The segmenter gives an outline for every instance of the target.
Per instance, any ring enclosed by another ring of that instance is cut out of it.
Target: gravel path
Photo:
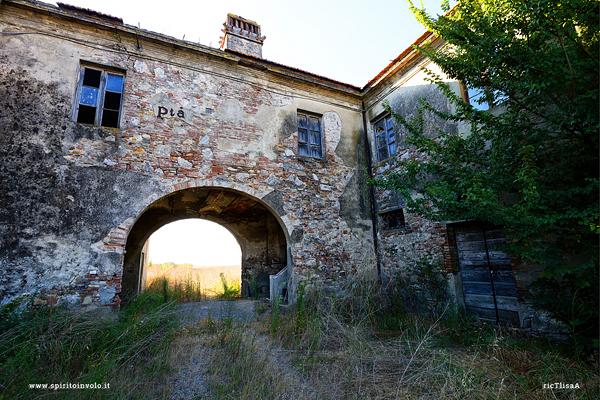
[[[255,311],[255,305],[261,301],[254,300],[236,300],[234,301],[205,301],[190,303],[185,303],[180,305],[182,319],[186,322],[190,324],[197,322],[209,317],[215,320],[221,320],[230,318],[237,322],[249,321],[259,316]]]

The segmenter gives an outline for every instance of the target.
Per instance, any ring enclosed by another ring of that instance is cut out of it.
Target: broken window
[[[103,69],[85,66],[81,68],[80,76],[78,85],[76,106],[74,114],[74,118],[77,122],[117,128],[119,124],[123,92],[124,74]]]
[[[402,208],[394,210],[380,213],[380,217],[381,229],[386,230],[406,229],[405,219],[403,209]]]
[[[382,161],[396,154],[396,148],[395,137],[392,118],[390,114],[375,123],[374,128],[377,151],[377,157],[378,161]]]
[[[465,102],[472,105],[475,109],[485,111],[489,109],[490,105],[484,100],[486,92],[484,88],[476,88],[468,84],[462,84],[462,90],[463,98]]]
[[[319,116],[298,113],[298,155],[316,158],[322,158],[323,156],[321,121],[321,117]]]

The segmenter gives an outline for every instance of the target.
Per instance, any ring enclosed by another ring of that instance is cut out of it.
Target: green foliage
[[[57,308],[44,308],[28,314],[16,313],[9,314],[11,310],[3,309],[7,322],[0,327],[0,393],[7,398],[34,398],[50,396],[58,398],[127,398],[129,390],[137,389],[142,397],[150,395],[144,388],[147,384],[159,378],[166,368],[164,355],[172,339],[172,335],[176,328],[176,317],[171,303],[163,303],[161,296],[156,294],[143,294],[133,301],[117,315],[105,310],[85,313],[69,313]],[[28,388],[30,383],[65,383],[90,384],[107,382],[111,384],[111,390],[67,390],[57,391]]]
[[[240,284],[235,282],[231,283],[228,277],[224,273],[220,273],[220,276],[223,292],[218,296],[222,299],[228,300],[232,300],[240,296],[241,291]]]
[[[257,300],[260,298],[259,287],[257,279],[257,274],[255,271],[251,270],[249,272],[250,279],[245,279],[245,281],[250,287],[253,294],[254,299]]]
[[[304,283],[300,283],[297,288],[297,292],[296,311],[294,315],[296,316],[295,321],[295,332],[304,332],[306,328],[308,317],[307,303],[306,292],[306,286]]]
[[[271,335],[274,335],[276,333],[280,326],[280,307],[282,299],[281,296],[277,296],[273,304],[273,305],[270,316],[270,327]]]
[[[440,112],[424,101],[416,118],[407,119],[385,106],[409,131],[407,142],[421,151],[419,158],[397,161],[399,166],[394,172],[373,181],[377,185],[398,190],[405,196],[409,210],[435,220],[456,220],[475,219],[506,227],[509,251],[526,262],[545,266],[537,301],[573,327],[574,331],[598,337],[598,263],[599,203],[598,154],[599,106],[598,7],[596,2],[581,0],[556,1],[550,0],[465,0],[451,11],[445,2],[446,15],[435,18],[411,4],[411,11],[428,29],[446,42],[441,49],[428,45],[417,48],[438,65],[448,77],[485,91],[482,102],[494,105],[492,111],[481,111],[464,102],[440,76],[428,71],[431,82],[438,86],[452,104],[454,112]],[[443,131],[431,132],[424,129],[425,116],[437,116],[446,121],[470,127],[468,135]]]
[[[448,311],[448,285],[449,273],[442,268],[442,262],[433,260],[433,258],[426,257],[420,260],[413,261],[412,265],[408,262],[404,271],[400,272],[389,281],[388,286],[388,301],[393,310],[398,309],[402,315],[407,312],[418,313],[428,313],[432,318],[436,318]]]

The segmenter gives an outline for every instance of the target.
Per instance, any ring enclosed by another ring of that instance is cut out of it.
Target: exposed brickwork
[[[69,286],[54,286],[48,289],[44,288],[37,293],[31,295],[30,307],[37,308],[41,308],[49,306],[54,307],[58,306],[70,308],[89,307],[103,307],[112,308],[116,307],[120,304],[121,300],[119,296],[121,292],[121,278],[118,274],[110,275],[99,273],[96,269],[77,279]]]
[[[77,280],[75,285],[79,290],[78,294],[81,296],[81,305],[92,305],[112,307],[119,305],[120,301],[119,293],[121,293],[121,277],[116,274],[112,276],[100,273],[94,270]]]
[[[396,159],[377,161],[373,124],[386,116],[380,102],[387,99],[393,110],[407,118],[415,116],[420,98],[426,98],[436,109],[450,111],[448,101],[434,85],[426,84],[420,66],[442,73],[412,49],[408,49],[362,90],[258,58],[263,37],[243,44],[232,35],[233,52],[203,47],[105,20],[70,13],[47,4],[22,0],[17,8],[9,1],[0,2],[0,31],[20,35],[0,35],[0,108],[4,117],[0,128],[0,226],[0,302],[4,304],[21,296],[29,296],[33,307],[68,305],[82,307],[119,306],[123,290],[139,284],[140,260],[136,257],[150,231],[175,218],[202,217],[217,219],[227,205],[202,203],[201,195],[226,189],[241,196],[244,202],[268,211],[269,220],[237,217],[235,221],[224,219],[219,222],[235,224],[244,248],[243,279],[260,272],[271,274],[288,265],[292,282],[304,280],[319,286],[334,286],[359,270],[375,270],[372,223],[377,213],[402,209],[405,203],[394,191],[376,189],[374,216],[364,183],[369,148],[377,177],[397,168]],[[425,257],[442,263],[444,269],[457,276],[457,250],[452,226],[404,212],[405,227],[376,231],[383,279],[408,271]],[[81,66],[122,70],[125,75],[119,129],[75,123],[74,109]],[[528,286],[537,275],[533,266],[512,262],[523,325],[546,332],[553,323],[537,317],[527,301]],[[298,111],[321,117],[323,159],[298,156]],[[421,156],[406,141],[407,130],[394,123],[397,161]],[[459,133],[461,128],[426,113],[424,130],[433,136],[436,129]],[[164,212],[153,221],[147,210]],[[431,38],[436,46],[442,42],[425,34],[419,41]],[[452,291],[459,298],[462,290],[457,284]],[[448,84],[458,91],[457,81]]]
[[[32,197],[18,190],[17,181],[30,180],[39,198],[55,198],[78,212],[68,223],[69,242],[61,231],[45,232],[54,228],[42,212],[20,209],[20,203],[11,200],[11,214],[33,215],[35,236],[39,237],[37,247],[24,240],[16,252],[0,262],[13,267],[14,274],[23,278],[5,277],[10,286],[2,286],[4,302],[22,293],[34,293],[36,288],[59,287],[52,296],[78,296],[77,303],[84,305],[118,305],[125,262],[135,274],[135,260],[127,246],[133,227],[147,208],[168,195],[196,188],[226,188],[267,206],[283,234],[268,248],[260,249],[261,242],[248,237],[245,243],[244,278],[253,270],[277,273],[276,269],[291,266],[294,280],[310,279],[330,287],[360,268],[373,268],[363,260],[373,259],[370,226],[364,223],[365,196],[357,197],[356,174],[361,172],[360,160],[362,123],[359,98],[349,96],[347,86],[333,82],[315,86],[319,78],[289,80],[231,63],[231,55],[172,47],[167,43],[145,41],[140,52],[135,34],[116,35],[78,24],[76,20],[54,20],[2,4],[5,9],[0,24],[6,29],[39,30],[42,34],[0,38],[4,53],[3,67],[8,70],[11,64],[22,66],[25,77],[15,88],[34,94],[44,85],[52,87],[52,100],[38,106],[36,115],[18,114],[31,99],[23,97],[11,86],[1,93],[15,111],[15,120],[28,123],[2,133],[26,148],[32,145],[26,135],[47,120],[49,129],[63,131],[63,136],[40,131],[39,137],[54,137],[52,152],[30,163],[36,171],[19,170],[11,159],[6,165],[5,176],[15,176],[9,187],[20,198]],[[123,71],[125,75],[119,128],[100,127],[74,122],[75,91],[82,65]],[[323,159],[298,156],[297,110],[321,116]],[[19,238],[29,227],[7,220],[8,228]],[[54,281],[43,272],[51,258],[57,266]],[[42,170],[58,183],[46,187],[39,185],[44,180]],[[10,153],[7,147],[0,149],[0,155]],[[57,215],[67,208],[56,205]],[[72,290],[64,281],[75,282]],[[75,182],[72,175],[82,176]]]

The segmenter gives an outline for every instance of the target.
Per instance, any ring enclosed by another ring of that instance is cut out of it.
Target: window
[[[483,99],[485,95],[485,89],[472,87],[471,85],[467,85],[463,84],[462,87],[463,93],[463,97],[465,102],[471,104],[475,109],[484,111],[490,108],[488,103],[484,101],[480,103]]]
[[[321,127],[321,118],[317,116],[298,113],[298,155],[316,158],[322,158],[323,156],[322,138]]]
[[[80,76],[77,93],[77,101],[74,118],[78,122],[110,127],[118,127],[122,102],[124,75],[114,72],[86,66],[81,68]]]
[[[393,127],[393,123],[391,115],[388,115],[374,124],[375,137],[377,150],[377,157],[378,161],[382,161],[396,154],[396,149],[395,136]]]
[[[403,209],[401,208],[396,210],[380,213],[381,228],[384,230],[406,229],[406,227]]]

